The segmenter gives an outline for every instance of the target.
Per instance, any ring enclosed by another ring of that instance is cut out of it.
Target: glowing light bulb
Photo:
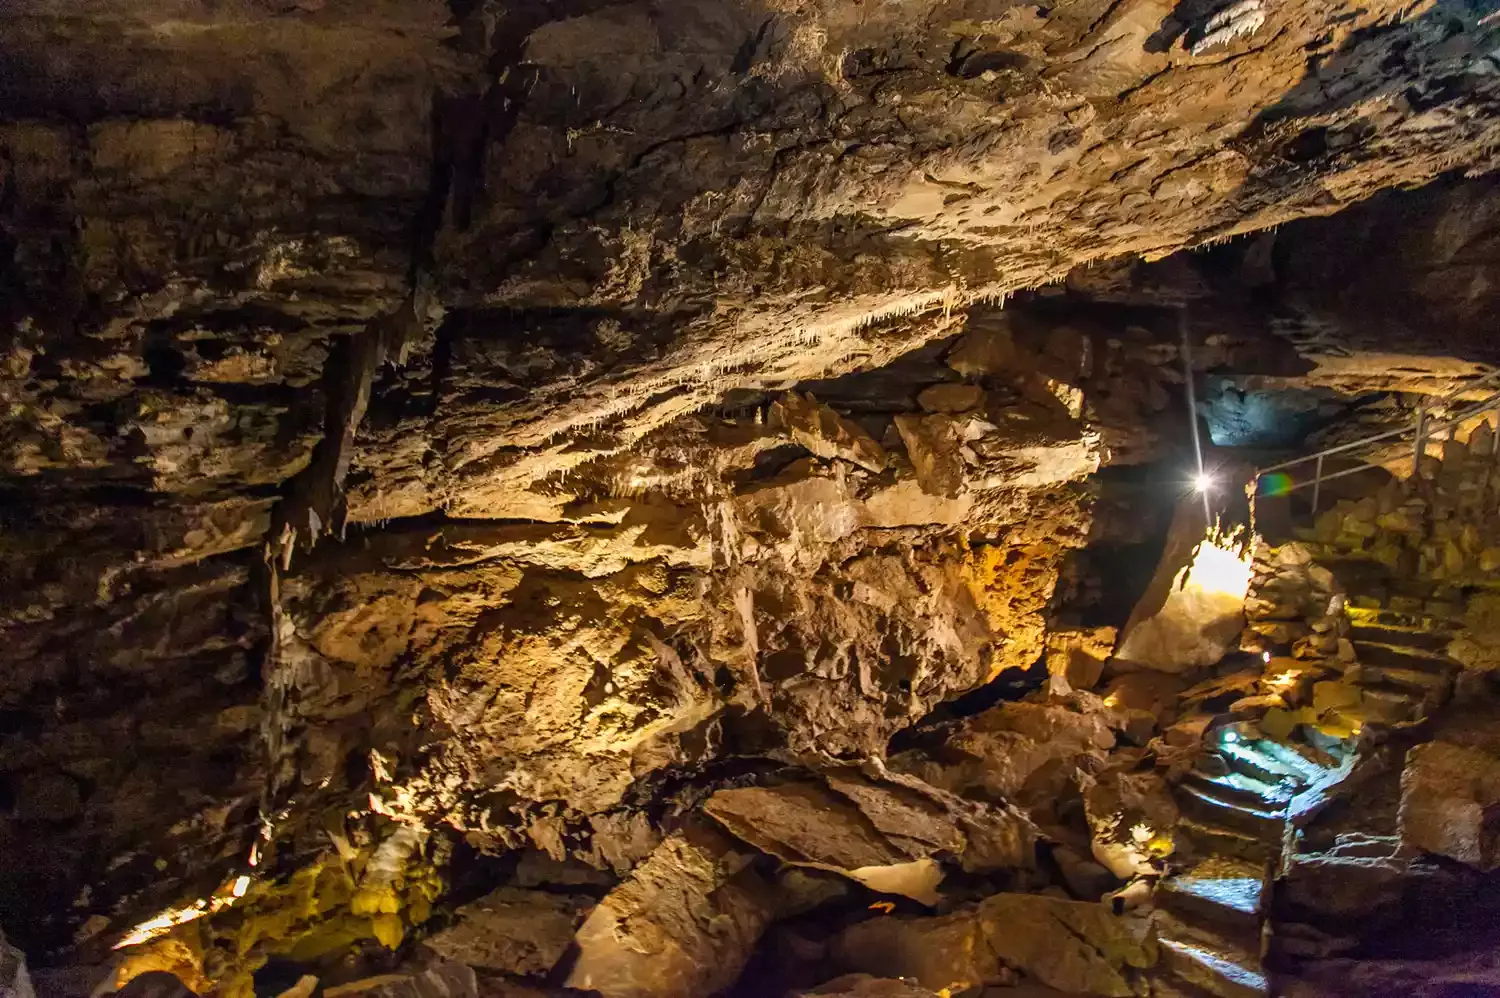
[[[1213,476],[1207,472],[1199,472],[1195,479],[1195,487],[1197,491],[1206,493],[1212,490],[1215,484]]]
[[[1271,653],[1268,651],[1262,653],[1262,659],[1264,663],[1269,663],[1272,657]]]
[[[1237,743],[1240,739],[1240,735],[1233,730],[1224,732],[1223,741],[1228,744],[1232,744]]]

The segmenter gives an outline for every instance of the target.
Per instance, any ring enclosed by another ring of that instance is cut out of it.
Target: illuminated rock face
[[[882,760],[892,737],[983,686],[992,694],[1060,647],[1052,609],[1101,580],[1076,568],[1096,534],[1097,468],[1181,457],[1175,305],[1205,302],[1209,280],[1188,264],[1120,265],[1337,208],[1453,169],[1485,170],[1497,146],[1491,28],[1467,10],[1335,2],[1224,11],[1140,0],[1020,7],[980,2],[467,2],[20,0],[0,11],[0,627],[0,923],[36,953],[78,943],[86,957],[144,922],[246,889],[226,910],[274,913],[288,938],[398,939],[425,923],[453,849],[538,855],[618,881],[651,860],[730,770]],[[1225,323],[1210,307],[1196,325],[1198,368],[1227,376],[1301,379],[1340,398],[1390,372],[1308,361],[1258,319]],[[1031,841],[1015,822],[966,812],[969,866]],[[1434,256],[1471,266],[1460,250],[1485,238],[1475,209],[1427,232]],[[1355,306],[1292,280],[1286,297],[1322,316]],[[1284,257],[1326,262],[1335,250],[1288,236]],[[1228,601],[1205,561],[1182,589]],[[1066,279],[1066,290],[998,307],[1008,294]],[[398,830],[421,827],[431,836],[393,860]],[[1099,673],[1062,667],[1081,688]],[[1421,293],[1453,297],[1431,274]]]
[[[1116,652],[1117,659],[1160,671],[1180,672],[1217,663],[1237,641],[1244,624],[1244,606],[1252,575],[1245,533],[1232,537],[1204,525],[1204,507],[1196,498],[1180,504],[1157,575],[1127,624]]]

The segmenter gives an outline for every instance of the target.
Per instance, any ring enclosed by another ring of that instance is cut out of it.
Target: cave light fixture
[[[1214,478],[1205,466],[1203,448],[1199,431],[1197,406],[1189,329],[1185,307],[1178,314],[1181,343],[1180,357],[1182,361],[1191,441],[1196,463],[1196,474],[1194,478],[1195,491],[1202,497],[1206,525],[1213,522],[1209,494],[1214,484]]]

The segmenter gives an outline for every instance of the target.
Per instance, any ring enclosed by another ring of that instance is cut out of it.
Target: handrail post
[[[1324,464],[1324,456],[1320,454],[1316,458],[1315,475],[1313,486],[1312,507],[1312,513],[1316,515],[1319,503],[1320,495],[1321,481]]]
[[[1412,478],[1420,478],[1422,458],[1425,454],[1425,439],[1427,410],[1425,404],[1419,404],[1416,420],[1415,439]]]

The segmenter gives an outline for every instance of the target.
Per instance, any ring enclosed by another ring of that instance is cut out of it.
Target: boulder
[[[1236,644],[1245,624],[1245,602],[1250,580],[1250,567],[1235,539],[1206,536],[1201,503],[1187,499],[1178,505],[1163,554],[1152,580],[1128,620],[1115,656],[1122,661],[1167,672],[1180,672],[1218,662]]]
[[[720,790],[703,806],[706,813],[741,840],[783,861],[841,873],[875,890],[906,895],[925,903],[934,903],[941,872],[936,863],[925,856],[941,847],[961,847],[962,839],[954,824],[864,780],[842,779],[844,786],[864,800],[876,821],[851,800],[822,785],[810,782]],[[889,838],[879,826],[893,830]]]
[[[1116,629],[1112,627],[1052,630],[1047,635],[1047,665],[1049,676],[1054,677],[1054,691],[1063,694],[1071,690],[1089,690],[1098,684],[1102,675],[1104,664],[1112,652],[1117,639]],[[1057,684],[1059,679],[1066,689]]]
[[[1500,828],[1485,818],[1500,802],[1500,759],[1482,752],[1443,742],[1434,742],[1414,747],[1408,753],[1402,778],[1399,826],[1402,842],[1418,849],[1444,856],[1486,871],[1500,867]]]
[[[974,911],[968,910],[942,916],[907,918],[891,916],[874,918],[851,926],[832,940],[828,955],[838,968],[886,977],[907,978],[933,991],[961,992],[998,980],[1001,968],[983,937]]]
[[[917,397],[918,404],[924,411],[936,413],[958,413],[977,408],[985,401],[985,391],[978,386],[959,383],[941,383],[930,386],[919,393]]]
[[[772,890],[748,867],[752,857],[734,848],[721,834],[694,826],[670,836],[592,911],[576,933],[578,956],[565,982],[568,987],[599,992],[605,998],[697,998],[729,986],[739,975],[773,911]]]
[[[595,903],[590,897],[503,887],[475,902],[457,908],[455,925],[429,938],[425,943],[441,956],[476,968],[499,971],[520,976],[543,975],[550,971],[571,943],[577,927]]]
[[[946,362],[949,367],[965,377],[993,376],[1016,373],[1022,366],[1019,362],[1019,353],[1008,324],[992,318],[990,324],[973,329],[964,335],[947,355]]]
[[[1281,889],[1286,900],[1297,907],[1320,913],[1330,919],[1370,919],[1383,912],[1398,911],[1411,874],[1410,857],[1398,839],[1346,833],[1337,838],[1332,847],[1323,852],[1298,855],[1287,871]]]
[[[824,778],[829,787],[852,802],[884,837],[911,858],[921,858],[939,850],[957,853],[964,849],[964,837],[945,809],[932,800],[911,789],[878,783],[857,773],[825,773]]]
[[[1450,656],[1471,670],[1490,671],[1500,670],[1500,594],[1481,592],[1470,598],[1464,612],[1463,628],[1449,645],[1447,651]]]
[[[903,413],[896,416],[894,422],[922,490],[935,496],[956,497],[965,489],[965,465],[962,455],[963,440],[955,419],[947,414],[920,415]]]
[[[875,472],[883,471],[887,463],[887,455],[883,448],[857,424],[817,401],[813,396],[787,392],[772,405],[769,422],[772,428],[783,430],[796,442],[815,455],[827,460],[841,459]]]
[[[1063,992],[1126,998],[1135,993],[1125,975],[1126,967],[1145,968],[1156,964],[1159,950],[1146,919],[1128,915],[1118,916],[1099,903],[1069,901],[1042,895],[1006,893],[991,896],[979,904],[977,915],[984,939],[999,961]]]
[[[1120,887],[1120,880],[1103,865],[1086,859],[1068,847],[1059,847],[1054,849],[1052,854],[1069,892],[1079,899],[1096,901]]]
[[[948,739],[942,761],[910,754],[897,757],[892,764],[952,793],[1010,800],[1051,798],[1072,782],[1072,774],[1085,759],[1090,766],[1100,762],[1116,742],[1105,712],[1085,713],[1060,705],[1009,701],[966,720]]]

